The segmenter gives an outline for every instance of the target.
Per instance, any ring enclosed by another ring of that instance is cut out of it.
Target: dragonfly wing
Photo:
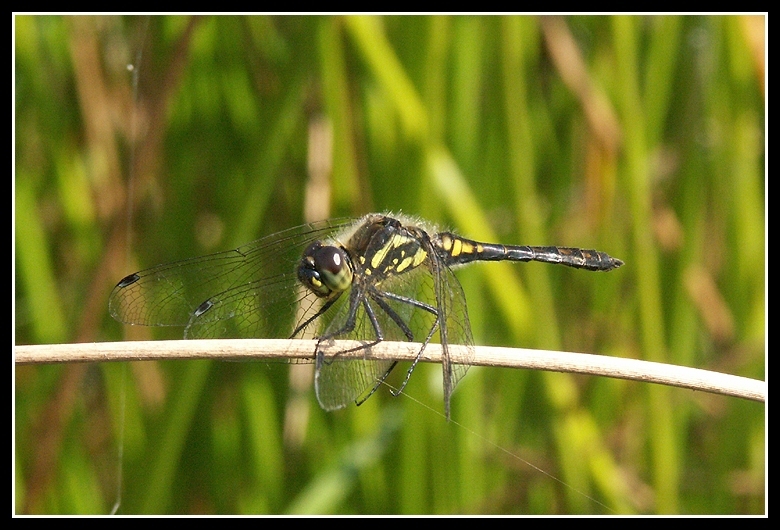
[[[387,277],[379,283],[368,286],[356,283],[325,316],[332,315],[332,320],[322,322],[327,326],[322,336],[328,339],[342,339],[362,341],[365,345],[357,351],[343,352],[339,344],[331,340],[322,340],[318,346],[315,386],[318,399],[322,407],[327,410],[342,408],[353,402],[361,402],[374,392],[395,365],[393,360],[369,360],[372,346],[380,340],[411,342],[424,342],[436,325],[435,309],[432,305],[435,299],[430,271],[425,267],[419,267],[406,273]],[[354,312],[354,328],[346,330],[352,312]],[[354,294],[353,289],[359,289],[360,293]]]
[[[366,311],[366,306],[358,294],[353,301],[352,292],[353,287],[343,294],[319,320],[318,325],[324,338],[318,343],[316,355],[315,390],[320,406],[326,410],[340,409],[370,394],[393,365],[393,361],[379,361],[364,359],[371,353],[371,346],[378,341],[377,332]],[[346,351],[339,345],[338,340],[354,340],[361,341],[366,345],[355,351]],[[354,311],[354,327],[347,329],[347,325]],[[384,323],[384,318],[380,317],[380,322]]]
[[[317,239],[326,239],[350,224],[343,219],[302,225],[265,237],[233,250],[157,266],[128,276],[119,282],[109,297],[109,311],[114,318],[124,323],[151,326],[187,326],[189,338],[202,337],[224,337],[215,326],[208,324],[219,319],[244,319],[237,327],[242,337],[261,338],[265,335],[253,335],[253,331],[261,333],[264,328],[255,324],[249,312],[258,310],[268,312],[268,306],[278,308],[283,298],[280,290],[287,288],[290,292],[289,299],[292,304],[296,289],[296,270],[306,245]],[[234,336],[230,326],[225,327],[226,336]],[[220,309],[208,308],[209,304],[222,305]],[[201,324],[205,326],[203,331],[194,331]],[[287,337],[277,333],[272,337]],[[264,293],[270,293],[270,297],[263,298]]]
[[[123,323],[155,326],[183,326],[187,324],[193,311],[210,296],[224,291],[230,287],[247,267],[247,258],[236,250],[232,250],[208,256],[162,265],[133,274],[123,279],[113,290],[109,299],[109,309],[112,316]]]
[[[300,288],[295,274],[289,273],[240,285],[210,298],[193,311],[184,332],[184,338],[191,339],[234,338],[290,338],[300,314],[308,311],[319,301],[313,292]],[[314,338],[307,327],[294,338]]]
[[[442,364],[445,413],[448,418],[450,414],[450,398],[459,381],[465,376],[474,360],[474,345],[464,292],[461,285],[450,268],[439,262],[440,268],[436,288],[439,310],[443,316],[440,322],[440,341],[442,345],[443,355]]]

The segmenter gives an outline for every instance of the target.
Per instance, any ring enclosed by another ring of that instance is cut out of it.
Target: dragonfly
[[[109,313],[118,321],[134,325],[182,327],[185,339],[242,338],[274,338],[315,339],[315,392],[321,408],[330,411],[367,400],[384,382],[398,361],[369,358],[373,347],[385,340],[416,342],[421,345],[399,388],[390,392],[400,395],[429,343],[438,341],[442,348],[442,370],[445,414],[449,420],[451,395],[474,361],[474,346],[464,292],[453,271],[463,265],[483,261],[533,261],[558,264],[591,271],[610,271],[623,265],[622,261],[600,251],[568,247],[503,245],[474,241],[437,228],[419,219],[387,213],[372,213],[357,219],[337,219],[306,224],[278,232],[235,249],[153,267],[122,278],[109,297]],[[361,346],[344,349],[338,343],[344,340],[360,341]]]

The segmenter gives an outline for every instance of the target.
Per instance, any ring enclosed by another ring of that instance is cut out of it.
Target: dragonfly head
[[[305,250],[297,271],[299,281],[321,298],[328,298],[345,290],[351,285],[354,276],[353,269],[350,259],[344,250],[340,247],[332,245],[324,245],[319,240],[309,245]]]

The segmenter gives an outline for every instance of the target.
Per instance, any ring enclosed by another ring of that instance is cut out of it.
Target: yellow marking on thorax
[[[413,240],[412,238],[398,234],[394,234],[391,238],[381,249],[377,250],[371,260],[371,269],[378,270],[382,263],[384,263],[388,256],[397,249]],[[384,272],[393,272],[400,273],[412,267],[417,267],[424,261],[427,256],[427,252],[419,248],[413,255],[406,255],[405,251],[400,252],[400,258],[393,259],[393,267],[387,267]]]
[[[396,266],[395,271],[400,273],[407,269],[411,265],[413,269],[418,266],[424,261],[427,256],[427,252],[419,248],[415,254],[411,256],[407,256]]]
[[[395,233],[391,238],[382,248],[377,250],[372,259],[371,267],[376,270],[385,259],[390,251],[396,248],[405,242],[407,238],[403,238]]]

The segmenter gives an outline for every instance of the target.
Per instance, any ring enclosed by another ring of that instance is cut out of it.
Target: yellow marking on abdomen
[[[460,255],[462,250],[462,246],[463,246],[462,242],[460,239],[456,239],[452,241],[452,248],[450,252],[450,254],[454,257],[456,257]]]

